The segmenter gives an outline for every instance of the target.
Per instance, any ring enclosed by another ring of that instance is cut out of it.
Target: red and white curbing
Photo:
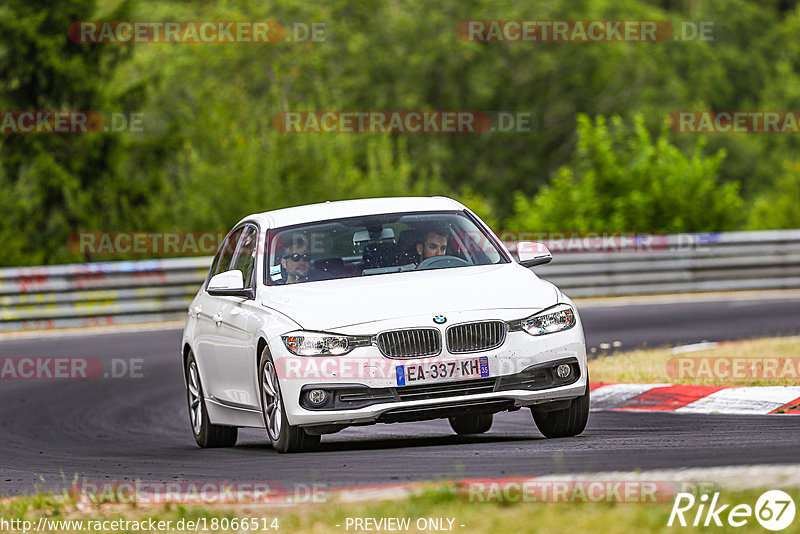
[[[800,386],[725,387],[705,385],[639,384],[621,384],[593,383],[589,386],[592,391],[591,405],[593,411],[612,410],[635,411],[667,411],[681,413],[750,414],[791,414],[800,415]]]

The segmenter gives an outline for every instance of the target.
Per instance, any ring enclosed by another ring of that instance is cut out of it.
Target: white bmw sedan
[[[191,426],[200,447],[233,446],[240,427],[265,428],[274,448],[281,452],[311,450],[319,445],[321,436],[350,426],[447,418],[458,435],[488,432],[495,413],[529,408],[538,430],[547,437],[575,436],[584,430],[589,412],[589,388],[583,327],[574,304],[553,285],[538,278],[529,268],[552,260],[545,246],[534,243],[518,244],[518,263],[491,230],[469,209],[450,198],[387,198],[332,202],[277,210],[245,217],[230,231],[213,261],[208,277],[191,303],[181,345]]]

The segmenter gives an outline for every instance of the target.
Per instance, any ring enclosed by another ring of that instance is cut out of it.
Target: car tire
[[[493,414],[469,414],[449,418],[450,427],[459,435],[486,433],[491,427],[493,422]]]
[[[235,445],[238,435],[238,427],[215,425],[210,422],[205,402],[201,380],[194,355],[190,352],[186,361],[186,370],[187,398],[189,410],[189,418],[195,440],[201,448],[208,448],[231,447]]]
[[[590,391],[588,378],[584,394],[572,400],[569,407],[560,410],[550,411],[535,407],[530,408],[535,423],[540,432],[547,438],[555,438],[576,436],[583,432],[587,423],[590,404]]]
[[[273,361],[267,347],[265,347],[261,355],[259,366],[259,389],[261,397],[262,413],[268,437],[272,443],[273,448],[280,453],[306,452],[317,449],[321,440],[321,435],[309,435],[303,428],[290,425],[287,418],[278,378]]]

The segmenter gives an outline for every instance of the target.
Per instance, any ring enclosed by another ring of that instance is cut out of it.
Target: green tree
[[[749,213],[747,228],[752,230],[767,229],[783,229],[800,228],[800,161],[787,164],[786,172],[779,177],[774,188],[766,191],[757,196]]]
[[[574,164],[562,167],[552,182],[531,199],[520,193],[515,194],[514,214],[508,226],[513,231],[613,231],[670,232],[733,230],[742,219],[742,200],[738,194],[738,183],[719,184],[718,173],[725,155],[722,150],[711,156],[704,155],[704,139],[699,139],[692,154],[688,157],[668,140],[666,126],[658,138],[653,139],[640,115],[635,118],[632,127],[626,125],[620,117],[612,117],[609,125],[604,117],[597,117],[594,122],[585,115],[578,116],[578,146]]]
[[[149,179],[147,173],[125,173],[128,160],[137,151],[135,141],[119,133],[101,132],[85,134],[5,134],[0,137],[0,188],[3,192],[0,208],[5,216],[0,221],[0,264],[49,263],[80,259],[67,249],[67,238],[71,233],[88,230],[118,229],[120,224],[135,228],[147,228],[148,205],[161,189],[158,179]],[[125,93],[116,93],[109,89],[109,81],[115,69],[130,57],[131,46],[100,46],[71,42],[66,29],[75,21],[91,19],[95,14],[95,0],[44,1],[8,0],[0,8],[0,109],[7,111],[95,111],[101,113],[137,111],[141,106],[144,94],[140,87],[129,87]],[[104,16],[112,20],[130,19],[132,4],[126,0]],[[160,152],[148,150],[147,157],[152,162]]]
[[[3,136],[0,140],[0,264],[48,263],[78,260],[63,246],[69,233],[81,231],[224,231],[246,213],[329,199],[405,194],[445,194],[463,200],[497,228],[534,224],[526,216],[543,185],[553,190],[584,182],[578,116],[618,116],[624,125],[644,117],[611,152],[624,163],[657,169],[660,183],[631,185],[626,172],[620,185],[594,184],[591,208],[569,206],[545,220],[594,226],[599,219],[626,229],[707,228],[711,230],[793,223],[767,217],[768,191],[784,191],[784,169],[800,148],[800,135],[709,135],[703,146],[693,134],[658,136],[665,114],[681,110],[800,110],[800,8],[775,0],[652,1],[648,0],[557,0],[540,4],[533,18],[528,4],[514,0],[331,0],[317,4],[299,0],[228,0],[224,1],[130,0],[97,3],[93,0],[7,0],[0,4],[0,109],[87,109],[144,112],[146,130],[141,134],[101,133],[83,136]],[[532,130],[459,135],[286,134],[277,131],[271,121],[280,111],[325,110],[473,110],[531,112]],[[81,20],[265,20],[326,24],[323,42],[286,41],[272,44],[184,44],[86,45],[67,40],[68,24]],[[713,21],[713,39],[651,43],[486,43],[460,40],[455,29],[462,19]],[[699,172],[713,177],[712,184],[738,183],[754,215],[714,213],[713,206],[735,206],[739,198],[730,185],[720,185],[707,210],[688,209],[689,198],[706,199],[707,189],[692,191],[667,180]],[[638,140],[637,128],[658,138],[647,146],[657,151],[642,163],[623,145]]]

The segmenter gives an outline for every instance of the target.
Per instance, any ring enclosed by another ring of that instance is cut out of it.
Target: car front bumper
[[[586,349],[580,318],[570,330],[541,336],[532,336],[524,331],[509,332],[503,345],[495,349],[469,354],[450,354],[445,351],[434,358],[398,359],[384,357],[376,347],[360,347],[343,357],[298,357],[287,352],[278,338],[271,348],[279,377],[286,414],[290,424],[303,427],[369,424],[433,419],[471,411],[491,413],[515,408],[576,398],[585,393],[587,385]],[[398,387],[396,376],[396,366],[429,362],[433,359],[444,362],[467,360],[483,357],[488,365],[488,377],[434,381]],[[312,408],[304,395],[311,389],[323,389],[334,402],[324,404],[323,408]],[[553,371],[558,363],[568,363],[574,368],[574,375],[567,381],[555,379]]]

